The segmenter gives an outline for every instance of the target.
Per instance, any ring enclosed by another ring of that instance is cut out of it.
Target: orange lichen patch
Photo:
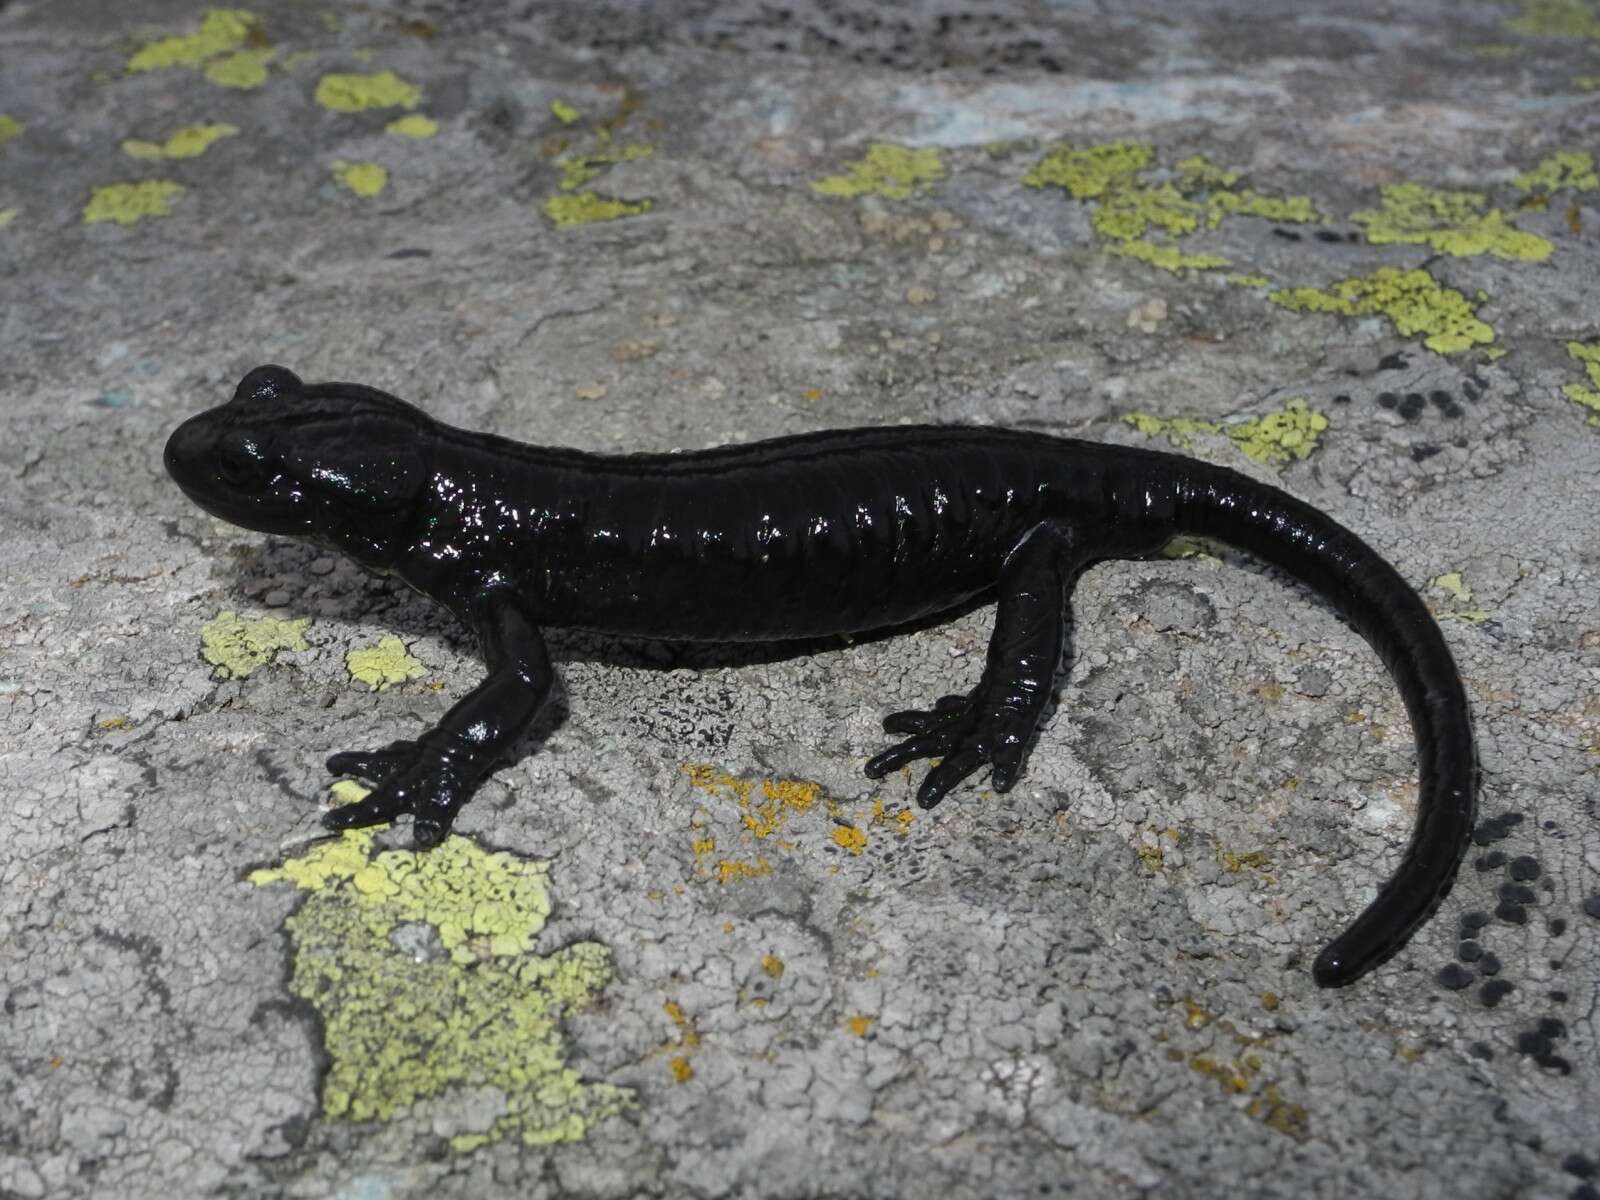
[[[862,1014],[847,1019],[846,1025],[857,1038],[865,1038],[871,1027],[877,1020],[876,1016]]]
[[[864,831],[852,825],[841,825],[834,828],[832,832],[832,838],[835,844],[855,856],[859,856],[863,851],[867,843],[867,835]]]
[[[680,1055],[670,1059],[669,1066],[675,1081],[680,1084],[688,1082],[693,1076],[694,1072],[688,1058]]]
[[[764,955],[761,961],[763,969],[774,980],[781,978],[785,970],[785,965],[782,960],[775,955],[769,953]]]
[[[737,777],[711,764],[687,764],[682,768],[689,777],[691,786],[715,796],[732,796],[742,810],[745,827],[758,838],[766,838],[782,829],[792,815],[809,811],[822,795],[819,785],[806,781],[779,779],[757,781]]]
[[[691,1020],[676,1001],[668,1000],[663,1003],[663,1011],[672,1022],[677,1034],[663,1045],[662,1049],[675,1049],[681,1051],[669,1060],[669,1068],[676,1083],[686,1083],[694,1074],[689,1058],[701,1044],[701,1036]]]
[[[716,873],[719,883],[726,884],[736,879],[757,878],[770,874],[771,868],[766,858],[760,858],[753,864],[729,860],[719,861],[716,865]]]

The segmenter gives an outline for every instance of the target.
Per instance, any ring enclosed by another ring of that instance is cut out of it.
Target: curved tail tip
[[[1312,973],[1314,981],[1319,987],[1328,988],[1341,987],[1352,983],[1365,973],[1366,966],[1350,959],[1335,946],[1329,946],[1319,955],[1313,964]]]

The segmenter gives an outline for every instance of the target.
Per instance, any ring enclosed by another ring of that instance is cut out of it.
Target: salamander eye
[[[217,446],[216,459],[217,470],[222,479],[231,486],[242,489],[258,488],[271,477],[272,469],[262,438],[256,434],[238,431],[230,431],[222,436]]]

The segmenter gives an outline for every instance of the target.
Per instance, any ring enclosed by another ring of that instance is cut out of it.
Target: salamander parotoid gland
[[[1068,597],[1079,574],[1098,560],[1153,556],[1176,534],[1213,538],[1247,551],[1299,580],[1333,605],[1378,651],[1400,689],[1416,736],[1421,776],[1416,824],[1400,863],[1375,900],[1316,957],[1313,977],[1323,986],[1347,985],[1400,948],[1449,891],[1472,829],[1476,764],[1466,693],[1438,625],[1403,577],[1356,536],[1308,504],[1236,472],[1177,455],[992,428],[917,426],[820,432],[689,453],[612,456],[534,446],[446,425],[387,393],[352,383],[306,384],[285,368],[264,365],[246,375],[229,402],[188,419],[168,439],[164,464],[184,492],[209,513],[251,530],[306,539],[399,578],[451,611],[478,635],[490,673],[429,732],[376,749],[333,754],[327,768],[375,783],[365,799],[324,815],[332,830],[372,825],[410,812],[417,846],[437,846],[459,810],[535,717],[555,679],[539,629],[547,625],[671,640],[747,642],[846,634],[897,626],[992,596],[998,607],[982,674],[972,690],[884,718],[885,731],[905,738],[865,763],[872,779],[919,759],[937,759],[917,791],[925,809],[985,765],[998,793],[1015,785],[1061,664]]]

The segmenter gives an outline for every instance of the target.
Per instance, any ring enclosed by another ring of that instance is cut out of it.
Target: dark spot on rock
[[[1507,863],[1507,857],[1505,853],[1500,851],[1492,851],[1478,857],[1474,865],[1480,872],[1499,868]]]
[[[1333,401],[1340,404],[1347,404],[1351,403],[1351,395],[1342,393],[1334,396]]]
[[[1425,402],[1422,394],[1413,392],[1406,395],[1400,403],[1398,411],[1404,420],[1415,421],[1421,416],[1425,408]]]
[[[1482,846],[1505,838],[1513,828],[1522,823],[1523,817],[1520,813],[1508,812],[1479,822],[1473,832],[1473,838],[1476,844]]]
[[[1503,883],[1497,891],[1501,899],[1506,902],[1524,905],[1537,904],[1537,896],[1534,890],[1525,884],[1513,883]]]
[[[1435,390],[1429,393],[1429,399],[1445,417],[1453,419],[1461,418],[1463,411],[1452,396],[1448,392],[1441,390]]]
[[[1562,1160],[1562,1171],[1581,1179],[1591,1179],[1600,1173],[1600,1168],[1595,1162],[1580,1154],[1573,1153]]]
[[[1497,1007],[1500,1002],[1514,990],[1514,985],[1509,981],[1497,979],[1492,979],[1484,984],[1479,991],[1479,998],[1484,1007],[1489,1008]]]
[[[432,257],[432,251],[426,248],[414,247],[408,247],[394,250],[385,257],[392,260],[400,260],[418,258],[427,258]]]
[[[1377,401],[1380,406],[1386,409],[1392,409],[1396,407],[1399,398],[1397,394],[1392,392],[1382,392],[1377,396]]]
[[[1547,923],[1547,930],[1550,936],[1555,937],[1560,937],[1564,935],[1567,927],[1566,919],[1557,917],[1558,918],[1551,918]]]
[[[1479,961],[1478,966],[1480,973],[1485,976],[1494,976],[1499,974],[1502,968],[1502,963],[1493,952],[1485,952]]]
[[[1539,1057],[1535,1060],[1540,1067],[1554,1071],[1563,1076],[1570,1075],[1572,1070],[1571,1063],[1561,1055],[1550,1054]]]
[[[1563,990],[1553,990],[1548,993],[1548,998],[1554,1003],[1565,1003],[1568,999],[1568,994]]]
[[[1347,242],[1354,243],[1358,242],[1360,239],[1360,234],[1356,231],[1350,231],[1345,236]]]
[[[1509,924],[1522,925],[1527,923],[1527,914],[1525,908],[1521,905],[1509,902],[1502,902],[1495,910],[1495,916]]]
[[[1414,461],[1421,462],[1439,453],[1443,447],[1427,443],[1423,443],[1413,446],[1410,453]]]
[[[1378,370],[1404,370],[1408,365],[1408,361],[1403,352],[1396,351],[1380,359],[1378,366]]]
[[[1582,904],[1581,908],[1585,915],[1596,919],[1600,919],[1600,892],[1587,898]]]
[[[1564,1038],[1566,1034],[1566,1027],[1564,1022],[1557,1018],[1551,1017],[1540,1018],[1538,1025],[1539,1031],[1549,1038]]]
[[[1532,1057],[1541,1057],[1549,1055],[1553,1049],[1551,1039],[1535,1031],[1525,1031],[1518,1035],[1517,1044],[1517,1049],[1519,1053]]]
[[[1569,1200],[1600,1200],[1600,1192],[1587,1184],[1582,1184],[1570,1194]]]
[[[1436,979],[1440,986],[1453,991],[1458,991],[1467,987],[1473,980],[1472,974],[1457,964],[1452,963],[1447,965],[1437,973]]]
[[[1336,231],[1326,230],[1316,230],[1315,237],[1320,241],[1326,243],[1339,243],[1344,241],[1344,236]]]
[[[1473,910],[1462,915],[1459,922],[1460,927],[1464,933],[1468,934],[1489,924],[1491,919],[1488,914],[1478,910]]]
[[[1474,940],[1464,940],[1459,943],[1457,954],[1459,959],[1464,962],[1474,962],[1481,959],[1483,952],[1481,944]]]
[[[1494,1053],[1491,1047],[1482,1042],[1474,1042],[1469,1047],[1469,1054],[1476,1058],[1486,1061],[1492,1061],[1494,1057]]]
[[[1279,227],[1275,227],[1271,230],[1273,234],[1288,241],[1298,242],[1302,240],[1301,234],[1296,231]]]
[[[1530,881],[1537,878],[1542,870],[1537,858],[1525,855],[1518,857],[1511,862],[1510,873],[1512,879],[1520,881]]]

